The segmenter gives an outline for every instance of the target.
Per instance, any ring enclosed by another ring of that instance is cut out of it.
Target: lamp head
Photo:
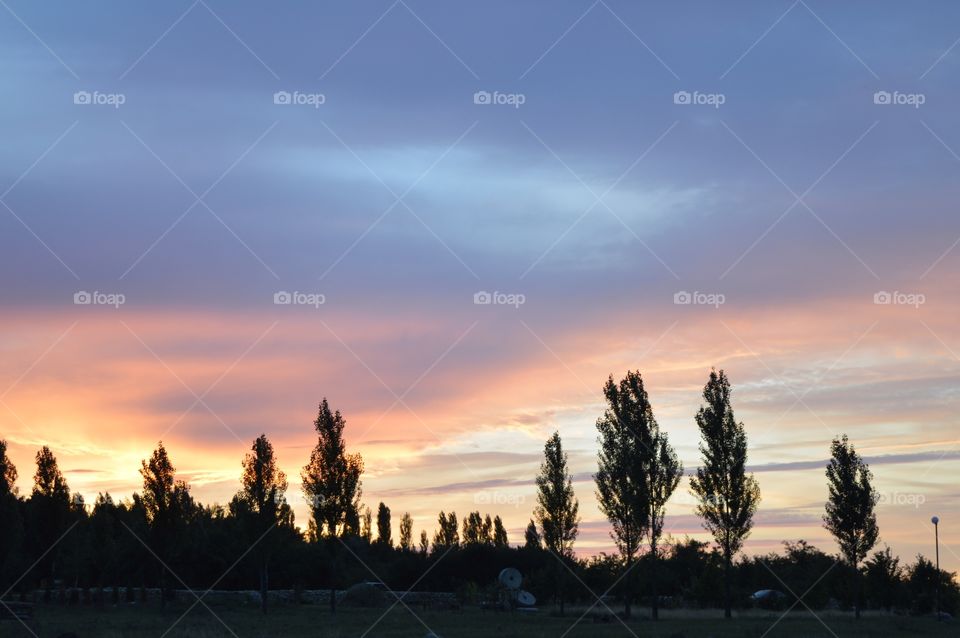
[[[938,525],[939,521],[939,517],[938,516],[934,516],[931,518],[931,522],[935,525]]]

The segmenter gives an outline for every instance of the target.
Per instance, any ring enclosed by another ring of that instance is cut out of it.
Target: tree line
[[[785,544],[785,554],[750,558],[738,555],[751,531],[760,498],[759,482],[748,471],[745,426],[734,418],[729,381],[723,371],[711,371],[695,421],[700,432],[700,465],[688,481],[699,518],[714,540],[713,546],[692,539],[666,544],[663,538],[668,502],[684,478],[684,469],[666,433],[658,425],[640,372],[630,370],[618,383],[611,375],[604,387],[606,407],[596,423],[598,445],[595,493],[618,553],[579,559],[573,551],[580,524],[579,506],[559,432],[547,439],[536,483],[536,504],[521,545],[512,546],[500,516],[473,510],[459,522],[456,512],[440,511],[432,538],[424,528],[415,539],[412,515],[403,513],[395,542],[390,508],[381,501],[374,512],[362,504],[363,458],[345,448],[345,418],[322,399],[314,425],[317,441],[300,476],[310,515],[304,532],[297,528],[287,497],[288,483],[266,434],[256,438],[241,463],[240,489],[227,505],[203,505],[192,497],[188,483],[176,479],[176,470],[162,442],[141,464],[142,490],[119,502],[104,492],[88,507],[81,495],[72,493],[49,447],[38,450],[31,494],[20,496],[15,484],[19,474],[0,439],[0,598],[42,592],[43,599],[94,603],[145,600],[147,587],[159,588],[162,606],[177,588],[259,589],[262,608],[267,610],[269,588],[329,589],[331,610],[336,610],[337,591],[360,581],[383,580],[392,588],[455,591],[466,601],[484,598],[501,568],[516,565],[528,576],[525,586],[541,598],[556,601],[562,614],[568,602],[595,604],[600,593],[622,600],[627,617],[638,597],[656,619],[661,605],[723,606],[727,618],[758,589],[810,590],[803,602],[808,605],[842,604],[859,614],[863,606],[929,611],[938,587],[945,611],[957,610],[960,598],[954,575],[937,569],[921,555],[913,565],[901,566],[888,547],[867,559],[879,539],[875,510],[878,499],[870,470],[845,435],[833,440],[826,472],[829,494],[822,519],[840,548],[841,563],[803,541]]]

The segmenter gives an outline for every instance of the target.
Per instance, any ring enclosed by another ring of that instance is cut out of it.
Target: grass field
[[[564,619],[543,611],[531,614],[514,614],[466,609],[462,611],[416,611],[416,616],[401,606],[394,608],[373,626],[386,610],[372,609],[340,609],[334,618],[325,608],[315,606],[277,607],[265,618],[256,609],[212,607],[214,614],[200,605],[187,613],[187,606],[179,605],[163,611],[151,608],[124,608],[99,610],[88,608],[38,607],[32,634],[17,622],[8,620],[0,623],[0,636],[14,638],[28,637],[53,638],[72,631],[80,638],[138,638],[166,636],[170,638],[352,638],[366,635],[372,638],[422,638],[432,631],[441,638],[558,638],[562,636],[573,638],[640,637],[675,638],[713,637],[717,638],[782,637],[860,637],[957,636],[960,629],[955,622],[938,623],[932,618],[870,615],[857,622],[850,615],[827,612],[819,615],[823,622],[806,613],[792,613],[777,622],[780,613],[750,612],[725,622],[720,612],[667,611],[659,622],[637,618],[624,625],[611,617],[607,623],[595,623],[590,616],[574,626],[581,612],[568,612]]]

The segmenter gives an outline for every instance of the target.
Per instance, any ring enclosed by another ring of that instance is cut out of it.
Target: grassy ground
[[[188,613],[186,605],[173,607],[163,612],[152,608],[99,609],[51,607],[37,608],[34,632],[40,638],[55,638],[72,631],[80,638],[189,638],[350,638],[364,636],[371,638],[422,638],[432,631],[441,638],[586,638],[629,637],[686,638],[815,637],[860,638],[957,636],[960,629],[955,622],[937,624],[934,619],[871,615],[856,623],[848,614],[826,613],[820,615],[823,622],[806,613],[793,613],[777,622],[780,614],[769,612],[750,612],[725,622],[719,612],[666,611],[659,623],[637,618],[624,625],[614,618],[596,624],[590,616],[575,625],[580,613],[569,611],[564,619],[543,610],[530,614],[485,612],[469,609],[461,611],[415,611],[417,616],[399,605],[374,624],[386,609],[341,609],[334,618],[327,610],[316,606],[276,607],[266,618],[254,609],[213,607],[214,614],[200,605]],[[31,633],[14,620],[0,622],[0,637],[29,638]]]

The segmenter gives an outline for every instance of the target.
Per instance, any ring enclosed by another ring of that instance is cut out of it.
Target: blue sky
[[[585,513],[584,551],[608,548],[589,482],[602,381],[633,367],[645,372],[659,417],[692,468],[697,456],[692,418],[710,366],[728,368],[758,466],[792,464],[761,473],[767,526],[754,533],[757,552],[800,535],[832,548],[819,524],[823,462],[831,436],[844,430],[871,458],[887,500],[880,519],[891,547],[908,557],[925,547],[911,532],[935,510],[943,516],[956,509],[957,255],[956,177],[960,168],[955,78],[960,60],[958,9],[953,3],[807,2],[645,4],[625,2],[317,2],[34,3],[5,0],[0,7],[4,142],[0,149],[0,305],[4,310],[0,435],[9,439],[23,478],[38,443],[60,449],[73,486],[85,491],[136,489],[136,463],[162,435],[203,499],[228,500],[246,440],[265,430],[282,444],[291,477],[306,460],[313,406],[324,394],[349,417],[355,445],[368,457],[367,500],[392,499],[428,529],[437,510],[474,507],[478,486],[505,491],[508,523],[519,533],[529,514],[532,477],[543,441],[555,427],[568,439]],[[324,295],[322,308],[276,306],[279,290]],[[522,307],[473,305],[477,291],[523,294]],[[122,307],[73,304],[78,291],[125,295]],[[720,307],[673,302],[684,291],[723,296]],[[674,534],[699,533],[679,494]],[[504,95],[504,104],[475,104],[477,92]],[[275,104],[277,91],[303,96],[304,104]],[[890,304],[873,303],[881,291],[903,293]],[[78,91],[106,104],[76,104]]]

